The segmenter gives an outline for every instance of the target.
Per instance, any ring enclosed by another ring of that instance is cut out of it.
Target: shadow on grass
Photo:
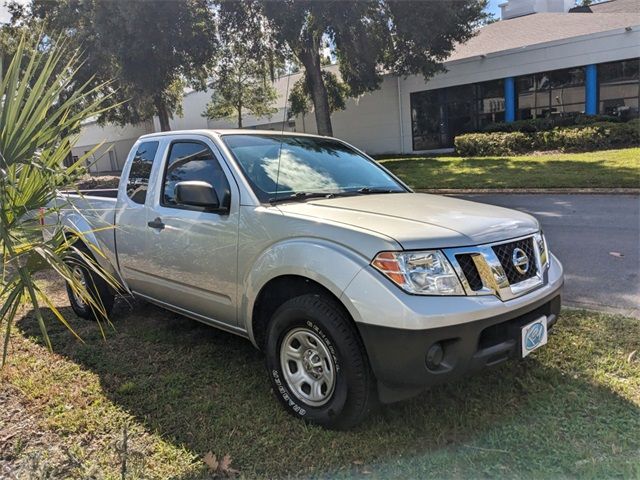
[[[506,157],[466,158],[452,158],[424,158],[382,161],[383,165],[401,178],[414,188],[421,189],[444,188],[596,188],[640,188],[640,173],[636,162],[617,164],[603,160],[587,161],[541,159],[537,161]]]
[[[607,355],[619,347],[608,340],[621,334],[617,325],[602,325],[602,329],[583,329],[572,313],[557,326],[558,333],[550,338],[548,346],[525,361],[510,363],[465,380],[431,390],[410,401],[384,407],[353,432],[333,432],[310,426],[285,414],[271,392],[261,354],[245,340],[144,303],[132,310],[123,302],[118,302],[113,318],[117,330],[109,332],[107,343],[101,340],[96,325],[77,319],[69,308],[62,309],[86,342],[80,343],[52,318],[50,332],[55,352],[99,375],[103,392],[113,402],[131,413],[137,420],[172,443],[201,455],[211,450],[221,455],[229,452],[242,474],[271,477],[284,475],[352,477],[372,471],[374,477],[391,477],[566,476],[597,476],[617,474],[632,476],[640,470],[637,460],[640,443],[640,408],[612,391],[593,382],[585,373],[594,366],[589,354],[572,346],[574,338],[588,336],[589,343],[598,346],[597,355]],[[39,329],[31,313],[17,324],[26,336],[39,339]]]

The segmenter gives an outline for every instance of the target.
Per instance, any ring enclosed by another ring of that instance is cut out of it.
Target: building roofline
[[[587,39],[596,38],[602,38],[619,34],[626,34],[634,32],[640,29],[640,24],[631,22],[628,27],[618,27],[614,29],[590,33],[539,43],[503,50],[451,60],[445,60],[443,64],[445,66],[465,63],[475,61],[479,59],[494,58],[519,53],[527,52],[574,43]],[[631,27],[631,31],[626,29]]]

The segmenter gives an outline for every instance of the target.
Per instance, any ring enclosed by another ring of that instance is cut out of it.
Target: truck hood
[[[388,194],[365,195],[327,199],[316,199],[305,202],[281,204],[279,207],[283,213],[310,217],[343,224],[375,232],[392,238],[406,250],[426,248],[444,248],[468,246],[500,241],[533,233],[539,230],[539,225],[536,219],[527,214],[505,208],[442,196],[416,193]]]

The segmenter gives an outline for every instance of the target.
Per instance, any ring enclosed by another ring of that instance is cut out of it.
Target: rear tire
[[[275,312],[268,327],[266,343],[266,362],[275,395],[289,413],[308,422],[334,429],[348,429],[358,424],[367,416],[374,404],[374,379],[363,344],[352,321],[342,307],[327,295],[306,294],[287,301]]]
[[[85,287],[91,296],[94,302],[102,306],[107,316],[111,313],[115,300],[115,293],[107,283],[96,273],[92,269],[88,267],[84,259],[78,254],[74,252],[69,255],[67,263],[73,274]],[[67,282],[66,288],[71,307],[78,316],[90,320],[107,320],[101,312],[78,296]]]

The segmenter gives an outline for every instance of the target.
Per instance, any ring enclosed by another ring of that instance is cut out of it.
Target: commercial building
[[[346,109],[332,115],[334,134],[373,154],[435,151],[452,148],[455,135],[480,129],[488,123],[582,113],[637,117],[640,94],[640,0],[612,0],[585,7],[574,7],[573,0],[509,0],[501,5],[502,19],[480,29],[477,35],[464,44],[459,45],[445,63],[446,71],[425,82],[422,76],[397,77],[390,75],[384,77],[381,89],[348,101]],[[211,94],[205,92],[194,92],[186,95],[183,107],[185,117],[172,119],[174,129],[234,127],[225,121],[212,122],[200,116]],[[108,144],[131,145],[141,130],[153,131],[158,126],[150,124],[142,127],[118,129],[86,125],[76,151],[84,153],[101,135]],[[278,112],[268,119],[247,118],[244,123],[251,128],[282,128],[287,88],[299,78],[298,74],[291,78],[283,77],[276,82]],[[284,124],[288,130],[315,132],[313,113]],[[114,158],[100,159],[94,170],[108,170],[114,165],[121,166],[124,159],[118,148]]]

